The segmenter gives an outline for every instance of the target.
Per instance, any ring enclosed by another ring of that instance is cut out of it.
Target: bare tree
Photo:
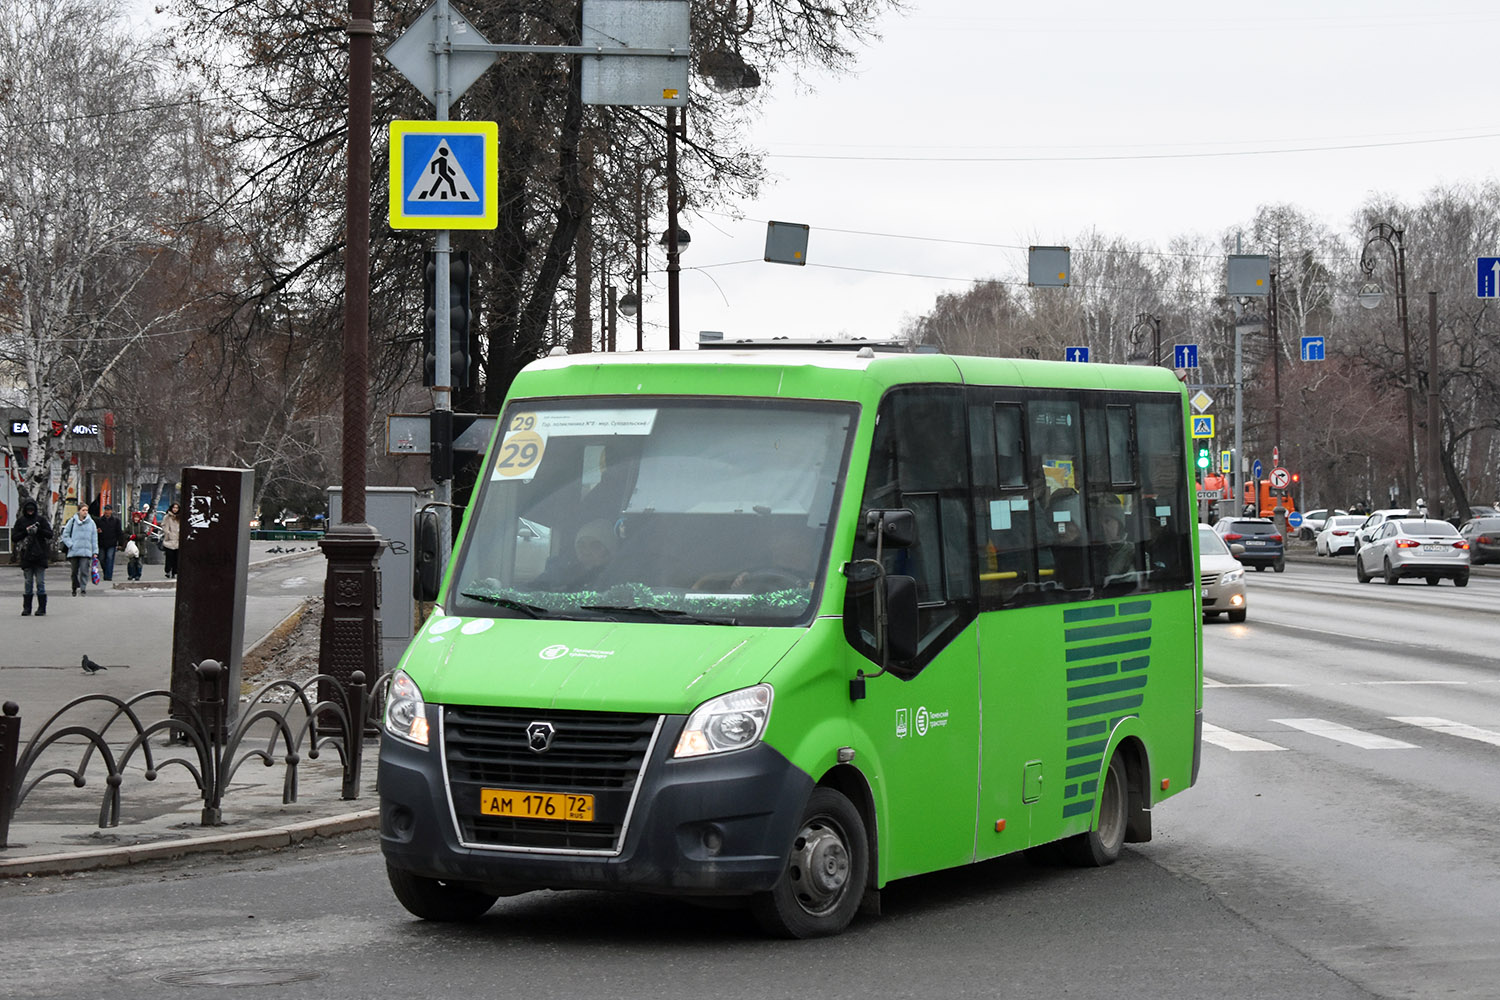
[[[105,0],[0,0],[0,131],[7,153],[0,161],[0,360],[18,385],[16,402],[29,416],[28,460],[19,487],[23,496],[46,498],[49,493],[66,494],[71,467],[58,456],[71,450],[72,429],[85,411],[99,404],[135,348],[170,327],[172,309],[142,307],[149,300],[163,306],[175,276],[169,263],[181,232],[164,221],[163,204],[171,199],[155,168],[182,124],[162,81],[162,66],[148,46],[124,32]],[[61,436],[49,434],[52,420],[61,422]],[[0,449],[11,452],[7,439],[0,437]]]

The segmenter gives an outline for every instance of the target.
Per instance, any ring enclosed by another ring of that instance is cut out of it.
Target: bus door
[[[883,554],[886,572],[916,579],[921,632],[917,658],[890,666],[891,674],[868,680],[865,699],[853,703],[855,718],[874,745],[879,762],[867,762],[879,809],[879,862],[882,881],[972,862],[980,722],[974,625],[972,532],[961,390],[954,387],[921,386],[892,390],[881,403],[863,494],[861,524],[867,510],[903,508],[914,512],[917,544]],[[851,583],[845,620],[855,666],[870,675],[877,668],[872,598]],[[874,550],[857,537],[853,559],[873,558]]]

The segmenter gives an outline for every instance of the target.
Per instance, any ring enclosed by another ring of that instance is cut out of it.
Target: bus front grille
[[[442,741],[451,803],[463,843],[479,847],[602,852],[617,851],[639,781],[661,721],[659,716],[645,714],[456,706],[443,707]],[[595,813],[593,822],[487,815],[480,810],[481,792],[488,789],[592,795]]]

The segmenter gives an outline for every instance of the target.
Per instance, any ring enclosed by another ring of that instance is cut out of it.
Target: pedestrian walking
[[[174,502],[169,507],[162,520],[162,537],[161,542],[164,553],[166,578],[171,579],[176,578],[178,566],[178,553],[180,542],[180,508],[178,503]]]
[[[86,594],[94,558],[98,553],[98,530],[88,513],[87,507],[80,507],[76,516],[69,519],[62,531],[62,539],[67,557],[72,565],[72,595],[76,596],[81,593]]]
[[[127,578],[131,581],[139,581],[142,577],[142,569],[141,554],[136,535],[132,534],[124,547],[124,552],[127,562]]]
[[[47,613],[47,597],[45,587],[45,571],[48,563],[53,531],[49,519],[40,513],[36,500],[28,499],[22,503],[22,515],[13,525],[11,531],[11,546],[23,571],[24,585],[22,616],[31,616],[33,612],[33,596],[36,602],[36,615],[43,616]]]
[[[102,515],[95,521],[98,532],[99,557],[102,581],[111,582],[113,578],[113,572],[117,551],[124,537],[124,530],[120,518],[114,514],[112,505],[105,505],[102,509]]]

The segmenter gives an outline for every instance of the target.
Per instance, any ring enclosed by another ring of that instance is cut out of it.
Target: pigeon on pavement
[[[85,654],[82,658],[81,666],[84,671],[91,674],[101,670],[107,670],[108,668],[93,661]]]

